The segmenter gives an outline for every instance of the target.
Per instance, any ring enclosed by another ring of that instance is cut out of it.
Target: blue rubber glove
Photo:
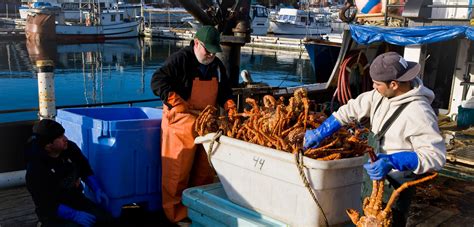
[[[330,136],[335,132],[341,128],[341,125],[337,119],[332,115],[324,121],[319,127],[313,130],[308,130],[305,132],[304,141],[304,149],[313,148],[317,148],[320,144],[325,138]]]
[[[72,221],[83,226],[89,227],[94,225],[96,221],[96,217],[93,215],[89,213],[81,211],[76,210],[68,206],[61,204],[60,204],[57,211],[57,215],[62,218],[68,220]]]
[[[97,177],[93,175],[91,175],[85,179],[85,183],[89,186],[94,193],[95,195],[96,202],[100,204],[103,203],[107,206],[109,201],[109,199],[105,192],[101,189],[100,185],[99,185]]]
[[[378,154],[377,156],[378,160],[373,163],[368,163],[363,165],[372,180],[380,180],[384,178],[392,169],[396,169],[400,171],[405,171],[409,170],[412,171],[416,169],[418,165],[418,157],[414,151],[404,151],[389,155],[385,154]]]

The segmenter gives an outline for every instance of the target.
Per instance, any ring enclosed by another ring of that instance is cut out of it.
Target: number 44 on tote
[[[253,159],[254,163],[254,167],[260,170],[261,170],[265,162],[265,159],[261,158],[257,156],[254,156]]]

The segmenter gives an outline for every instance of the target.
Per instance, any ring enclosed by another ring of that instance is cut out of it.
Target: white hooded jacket
[[[382,142],[380,152],[390,154],[405,151],[415,151],[418,157],[418,166],[412,173],[419,174],[434,170],[440,170],[444,165],[446,161],[446,148],[443,138],[440,134],[437,121],[437,117],[430,105],[434,98],[434,93],[423,85],[421,79],[417,78],[412,81],[412,89],[406,93],[389,99],[384,97],[375,90],[366,92],[351,100],[345,105],[340,108],[337,112],[333,113],[334,117],[343,125],[356,120],[360,121],[364,117],[370,117],[371,125],[371,130],[375,135],[379,132],[384,124],[401,104],[409,102],[405,109],[403,110],[387,131]],[[382,98],[383,100],[375,113],[375,110],[377,105]]]

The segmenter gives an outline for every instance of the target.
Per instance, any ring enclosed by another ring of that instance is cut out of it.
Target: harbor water
[[[35,65],[38,55],[45,55],[54,60],[55,64],[55,84],[56,102],[57,106],[127,101],[157,98],[152,92],[149,85],[153,72],[162,65],[168,56],[183,47],[189,45],[189,41],[129,39],[108,41],[104,43],[80,44],[71,44],[65,45],[53,43],[42,48],[32,45],[25,40],[9,40],[1,39],[0,44],[0,110],[8,110],[32,108],[38,108],[38,89]],[[314,74],[310,61],[306,52],[294,52],[252,48],[243,46],[241,53],[241,68],[250,71],[254,82],[264,82],[276,87],[283,87],[301,85],[315,82]],[[0,122],[37,119],[36,112],[24,112],[26,113],[0,114]],[[136,104],[138,106],[160,106],[161,102]]]

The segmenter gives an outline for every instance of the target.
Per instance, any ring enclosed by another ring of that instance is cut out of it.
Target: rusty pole
[[[226,67],[227,72],[229,79],[231,82],[232,87],[238,87],[240,70],[240,63],[241,47],[250,41],[251,28],[250,27],[250,20],[249,16],[250,4],[249,0],[235,0],[237,1],[233,8],[234,20],[233,22],[235,25],[229,33],[226,28],[221,36],[221,44],[223,51],[222,53],[218,54],[218,56],[223,62]],[[227,27],[225,23],[223,26]],[[228,20],[227,23],[231,23]]]
[[[54,62],[50,60],[38,60],[36,64],[38,71],[37,75],[38,81],[39,110],[38,115],[41,119],[47,118],[48,119],[54,119],[56,116],[55,92],[54,87]]]

